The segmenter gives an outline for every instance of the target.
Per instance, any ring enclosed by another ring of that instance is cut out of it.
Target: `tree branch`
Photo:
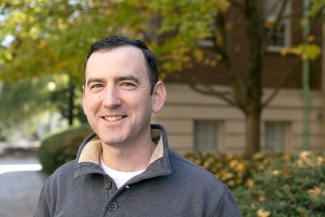
[[[278,84],[275,88],[273,92],[262,104],[262,108],[264,108],[271,102],[281,89],[285,85],[289,78],[292,74],[298,65],[300,61],[300,56],[297,56],[294,63],[291,66],[286,72],[283,76]]]
[[[230,84],[236,96],[236,100],[240,103],[236,105],[239,107],[239,104],[244,105],[245,91],[246,89],[244,84],[238,73],[235,73],[235,72],[231,64],[231,62],[227,48],[226,44],[222,45],[222,43],[226,43],[224,42],[218,43],[216,32],[212,32],[212,37],[213,47],[216,53],[220,54],[222,58],[220,61],[224,66],[228,76]],[[216,17],[216,26],[219,30],[224,40],[228,38],[226,34],[226,26],[225,22],[226,22],[225,14],[223,13],[219,13]]]
[[[191,79],[187,78],[181,73],[173,73],[173,75],[180,79],[184,82],[189,85],[189,87],[198,92],[202,94],[213,96],[216,96],[222,99],[232,106],[240,107],[241,108],[239,104],[236,101],[236,100],[231,92],[227,91],[218,91],[211,87],[211,85],[209,85],[201,81],[195,79]],[[200,85],[204,86],[205,90],[201,88],[198,87],[198,85]]]

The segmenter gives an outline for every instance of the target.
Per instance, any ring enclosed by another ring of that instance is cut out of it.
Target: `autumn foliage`
[[[325,155],[321,154],[312,154],[309,152],[303,152],[298,156],[283,154],[257,154],[250,156],[221,155],[219,154],[191,154],[185,155],[188,159],[208,170],[214,174],[231,189],[237,201],[243,216],[256,216],[260,217],[283,216],[324,216],[325,210]]]

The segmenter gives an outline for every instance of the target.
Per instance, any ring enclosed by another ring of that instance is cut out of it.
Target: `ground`
[[[41,165],[40,165],[35,151],[13,150],[14,151],[9,151],[0,154],[0,217],[31,217],[33,213],[41,189],[47,177],[48,176],[41,171]]]

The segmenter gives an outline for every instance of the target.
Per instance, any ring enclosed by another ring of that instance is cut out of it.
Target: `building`
[[[219,98],[200,94],[192,90],[185,84],[170,81],[166,81],[167,93],[167,98],[164,108],[158,114],[154,114],[152,122],[164,124],[169,134],[169,143],[172,149],[182,154],[194,151],[214,151],[222,153],[245,153],[245,117],[240,110],[229,105]],[[298,153],[303,150],[303,109],[302,68],[301,63],[296,69],[282,90],[262,113],[260,141],[262,152],[273,152]],[[280,23],[271,43],[268,48],[264,66],[263,85],[264,98],[268,96],[279,81],[283,73],[294,61],[294,55],[281,56],[281,49],[295,45],[301,41],[302,35],[301,30],[297,30],[300,24],[301,16],[288,18]],[[325,151],[324,134],[325,130],[324,124],[325,68],[325,58],[323,54],[316,60],[310,63],[310,78],[309,149],[313,151]],[[217,67],[210,67],[202,65],[197,65],[185,70],[187,75],[198,76],[205,81],[213,84],[217,87],[227,90],[229,86],[222,70]],[[236,33],[231,38],[242,48],[237,57],[239,66],[245,63],[245,31],[240,23],[242,19],[238,14],[237,21]],[[325,50],[323,33],[325,29],[324,25],[318,24],[310,30],[315,37],[315,42]],[[275,1],[265,0],[267,21],[272,23],[278,9],[270,3]],[[286,10],[287,14],[302,7],[302,1],[290,1]],[[207,41],[203,46],[209,46]],[[267,8],[274,8],[267,12]]]

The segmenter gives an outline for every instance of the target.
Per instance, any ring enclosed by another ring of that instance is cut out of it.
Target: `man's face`
[[[136,47],[126,46],[106,51],[101,51],[93,53],[88,60],[86,70],[83,103],[83,107],[89,123],[94,131],[104,143],[113,146],[121,146],[143,141],[144,138],[150,136],[150,120],[152,108],[152,97],[150,94],[150,85],[148,71],[142,51]]]

